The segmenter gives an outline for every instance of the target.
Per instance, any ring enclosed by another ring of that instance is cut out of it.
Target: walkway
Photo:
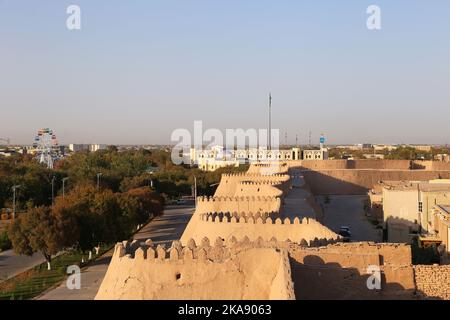
[[[151,238],[155,244],[163,244],[170,245],[172,241],[180,239],[183,232],[193,213],[193,207],[188,207],[172,206],[166,208],[164,215],[156,218],[140,230],[134,237],[134,239],[141,240],[145,240]],[[111,257],[113,249],[97,260],[93,264],[82,271],[81,276],[81,290],[71,290],[67,289],[65,281],[58,287],[41,295],[36,299],[45,300],[93,300],[106,273]]]

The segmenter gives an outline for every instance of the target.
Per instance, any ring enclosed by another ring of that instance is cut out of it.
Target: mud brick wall
[[[437,266],[427,265],[415,265],[414,268],[414,272],[417,294],[422,297],[426,299],[441,299],[450,300],[450,265]]]

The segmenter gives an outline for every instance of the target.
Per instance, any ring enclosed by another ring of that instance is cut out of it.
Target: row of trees
[[[0,208],[12,208],[12,186],[21,185],[16,194],[16,206],[19,211],[39,206],[48,206],[52,204],[52,182],[54,178],[54,196],[62,195],[62,179],[66,177],[65,192],[79,185],[97,185],[97,174],[101,174],[100,181],[100,187],[115,192],[125,192],[131,189],[150,185],[166,199],[176,199],[183,195],[191,195],[195,176],[197,180],[198,193],[204,195],[212,195],[215,190],[214,184],[219,182],[222,173],[247,170],[247,166],[241,166],[237,168],[225,168],[212,172],[206,172],[187,166],[173,164],[170,157],[170,152],[162,150],[149,151],[143,150],[118,152],[114,147],[96,152],[78,152],[55,163],[55,170],[50,170],[39,164],[30,156],[17,155],[9,158],[0,157]]]
[[[89,251],[103,243],[111,243],[128,239],[138,225],[145,223],[153,215],[160,215],[163,210],[163,198],[148,187],[135,188],[123,193],[115,193],[108,189],[97,190],[93,185],[79,185],[64,196],[58,196],[53,206],[40,206],[29,209],[27,213],[21,215],[13,221],[9,228],[9,237],[16,253],[29,255],[41,251],[50,267],[51,257],[66,248],[78,248],[84,252]]]
[[[151,151],[143,150],[119,152],[115,147],[96,152],[78,152],[57,162],[53,171],[39,164],[30,156],[19,155],[8,158],[0,158],[0,207],[12,207],[11,186],[21,185],[17,191],[16,208],[25,213],[19,214],[8,230],[8,236],[16,252],[29,255],[41,251],[49,264],[52,256],[64,249],[75,247],[83,251],[89,251],[100,244],[116,242],[128,238],[137,226],[147,221],[150,215],[159,215],[162,211],[165,200],[191,194],[195,176],[199,195],[212,195],[223,172],[247,170],[247,167],[221,169],[215,172],[205,172],[186,166],[173,164],[168,151],[159,150]],[[62,185],[63,177],[66,182],[63,194]],[[100,172],[101,178],[96,180]]]
[[[385,150],[378,151],[375,153],[384,155],[384,159],[403,160],[433,160],[435,155],[440,154],[450,154],[450,149],[446,147],[437,147],[433,148],[429,151],[422,151],[417,149],[413,147],[406,146],[402,146],[392,150],[385,149]],[[350,155],[356,159],[364,159],[364,154],[373,154],[375,150],[371,149],[357,150],[331,148],[329,151],[329,157],[336,159],[341,159],[345,156]]]

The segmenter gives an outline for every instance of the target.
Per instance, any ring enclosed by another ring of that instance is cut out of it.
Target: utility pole
[[[298,145],[298,134],[296,134],[296,148]]]
[[[100,184],[100,178],[102,175],[102,173],[97,173],[97,190],[99,190]]]
[[[309,147],[311,147],[311,139],[312,133],[310,129],[309,134]]]
[[[13,220],[15,220],[16,208],[16,189],[17,189],[21,187],[21,185],[15,185],[12,187],[13,193]]]
[[[62,179],[62,193],[64,199],[65,196],[65,183],[69,178],[70,177],[66,177]]]

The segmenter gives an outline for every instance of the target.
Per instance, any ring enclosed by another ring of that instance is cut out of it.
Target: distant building
[[[381,144],[376,144],[372,146],[375,151],[392,151],[398,149],[398,147],[397,145]]]
[[[366,159],[380,159],[380,160],[384,159],[385,156],[382,154],[363,154],[363,157]]]
[[[107,145],[103,144],[91,144],[89,147],[89,151],[94,152],[95,152],[99,150],[103,150],[107,149]]]
[[[408,147],[411,147],[418,151],[427,152],[431,152],[432,148],[432,146],[430,145],[412,145]]]
[[[100,150],[106,149],[107,147],[106,145],[102,144],[70,144],[69,146],[69,150],[73,152],[88,151],[94,152]]]
[[[320,148],[322,149],[314,150],[303,150],[302,153],[302,159],[305,160],[327,160],[328,158],[328,149],[324,148]]]
[[[254,148],[234,150],[226,150],[221,146],[215,146],[206,150],[198,150],[195,148],[191,148],[189,155],[191,165],[196,165],[201,169],[207,171],[213,171],[220,168],[231,166],[236,167],[242,164],[246,164],[263,161],[279,161],[302,160],[302,153],[300,149],[295,147],[287,150],[270,150],[259,148]]]
[[[438,154],[434,157],[436,161],[446,162],[450,162],[450,155],[448,154]]]

